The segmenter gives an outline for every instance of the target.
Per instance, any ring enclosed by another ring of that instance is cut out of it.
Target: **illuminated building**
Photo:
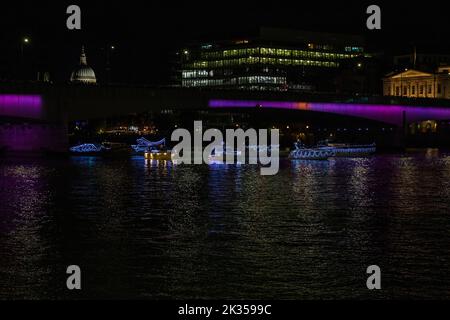
[[[87,59],[85,54],[84,47],[82,47],[79,66],[72,72],[70,80],[73,83],[94,84],[96,83],[96,77],[94,72],[92,68],[87,65]]]
[[[332,34],[268,28],[260,28],[259,34],[255,37],[232,41],[213,42],[184,48],[178,54],[180,58],[180,69],[179,84],[183,87],[209,87],[227,89],[266,90],[287,91],[335,91],[333,80],[335,76],[339,71],[342,62],[364,56],[363,38],[356,36]]]
[[[383,80],[383,92],[385,96],[398,96],[412,98],[427,98],[450,99],[450,66],[442,66],[432,73],[415,70],[406,70],[402,72],[387,75]]]

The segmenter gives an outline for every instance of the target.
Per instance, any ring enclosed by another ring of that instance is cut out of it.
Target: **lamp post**
[[[30,39],[27,37],[23,37],[25,38],[21,39],[20,44],[21,54],[21,58],[23,58],[24,54],[24,46],[29,44],[30,43]]]
[[[106,65],[105,69],[106,73],[106,83],[109,84],[111,76],[110,77],[111,69],[111,58],[112,52],[117,48],[113,45],[107,45],[105,49],[106,53]]]

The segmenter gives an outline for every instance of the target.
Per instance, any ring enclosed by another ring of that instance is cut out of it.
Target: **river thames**
[[[300,161],[280,160],[280,172],[274,176],[260,176],[259,166],[204,165],[174,166],[166,162],[150,162],[141,157],[113,159],[90,157],[71,157],[66,159],[24,158],[2,158],[0,162],[0,299],[61,299],[76,298],[125,299],[130,298],[161,299],[351,299],[450,298],[450,152],[422,149],[399,154],[381,154],[365,158],[339,158],[326,161]],[[82,271],[82,291],[71,292],[66,289],[66,267],[78,264]],[[382,273],[382,290],[368,291],[366,268],[374,264],[380,266]]]

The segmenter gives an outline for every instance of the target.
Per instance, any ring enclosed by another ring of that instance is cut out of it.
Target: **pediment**
[[[404,78],[426,77],[429,77],[433,75],[432,73],[422,72],[424,71],[413,70],[409,70],[397,74],[390,77],[391,79]]]

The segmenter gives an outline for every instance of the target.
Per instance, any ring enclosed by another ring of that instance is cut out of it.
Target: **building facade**
[[[261,28],[258,35],[252,38],[229,41],[208,43],[187,47],[178,53],[180,60],[179,84],[183,87],[210,87],[228,89],[293,91],[335,91],[333,80],[343,62],[365,56],[363,38],[356,36],[342,35],[267,28]]]
[[[383,80],[383,94],[386,96],[397,96],[413,98],[427,98],[450,99],[450,66],[442,66],[432,73],[415,70],[406,70],[403,72],[391,74],[387,75]]]

